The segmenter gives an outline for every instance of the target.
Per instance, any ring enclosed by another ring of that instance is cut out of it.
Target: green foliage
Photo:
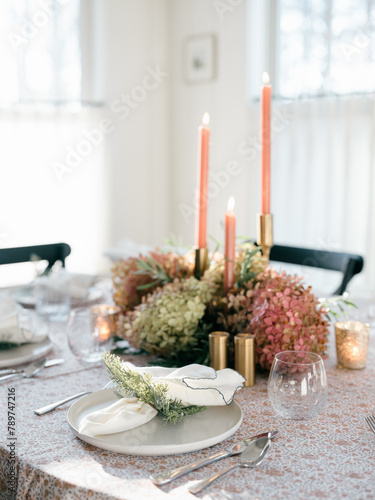
[[[247,283],[251,280],[256,278],[258,271],[254,271],[253,263],[255,258],[260,256],[261,251],[261,247],[244,246],[244,256],[241,263],[240,268],[239,278],[237,282],[237,287],[241,289],[244,287],[245,283]]]
[[[172,277],[168,275],[161,265],[154,259],[148,256],[146,259],[147,260],[137,259],[137,263],[138,269],[134,274],[140,274],[148,276],[154,280],[150,283],[147,283],[143,285],[138,286],[138,290],[142,290],[154,287],[156,284],[161,286],[173,281]]]
[[[179,367],[194,363],[208,366],[210,361],[209,356],[209,334],[214,328],[212,324],[208,324],[201,320],[194,336],[197,341],[196,346],[190,346],[189,349],[181,350],[171,354],[167,357],[157,357],[156,361],[151,361],[147,364],[165,367]]]
[[[142,375],[125,367],[120,358],[106,351],[102,356],[105,364],[110,375],[117,388],[117,395],[120,397],[138,397],[140,401],[148,404],[164,415],[164,420],[169,423],[174,424],[188,416],[205,410],[207,407],[193,405],[185,407],[180,400],[172,399],[168,394],[168,388],[167,384],[152,382],[152,376],[147,374]]]
[[[332,321],[336,321],[341,316],[345,316],[348,314],[347,309],[349,307],[353,307],[358,308],[353,302],[346,298],[345,294],[344,295],[326,298],[319,299],[319,308],[324,310],[326,316],[328,320]]]

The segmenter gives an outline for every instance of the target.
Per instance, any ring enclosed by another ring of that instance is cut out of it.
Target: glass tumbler
[[[36,311],[38,315],[52,322],[66,322],[69,318],[71,307],[69,289],[69,280],[68,276],[65,272],[61,271],[56,273],[52,273],[48,276],[38,278],[35,283]]]
[[[92,315],[89,308],[78,308],[72,311],[68,324],[67,330],[68,344],[73,354],[80,360],[89,363],[98,362],[102,359],[100,353],[104,350],[100,338],[93,322]]]
[[[268,386],[268,396],[272,406],[276,414],[283,418],[295,420],[302,420],[309,419],[319,414],[324,407],[327,397],[327,382],[325,368],[322,358],[317,354],[309,352],[295,351],[286,351],[276,354],[274,359],[269,377]]]

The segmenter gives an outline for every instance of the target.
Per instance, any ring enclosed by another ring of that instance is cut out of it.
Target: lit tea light
[[[357,369],[361,369],[366,366],[369,337],[369,324],[355,321],[348,321],[344,322],[339,322],[335,324],[336,347],[338,366],[340,368]]]
[[[100,304],[91,307],[91,311],[92,323],[93,330],[97,336],[100,343],[105,342],[111,337],[116,335],[117,327],[117,323],[120,311],[120,307],[104,304]]]
[[[110,328],[108,324],[103,318],[99,316],[97,319],[96,324],[96,329],[98,334],[99,342],[103,342],[107,340],[111,336],[111,332]]]

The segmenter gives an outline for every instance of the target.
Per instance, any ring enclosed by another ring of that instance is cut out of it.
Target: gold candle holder
[[[246,378],[245,387],[249,387],[255,385],[255,336],[251,334],[243,333],[239,333],[234,337],[235,353],[235,370]]]
[[[216,370],[227,368],[228,345],[229,337],[229,332],[216,331],[209,334],[209,342],[210,362],[210,366]]]
[[[95,305],[90,308],[92,323],[93,331],[97,332],[98,337],[100,342],[105,342],[111,337],[115,336],[117,332],[117,323],[119,316],[120,312],[120,308],[116,306],[104,304],[98,304],[100,305]]]
[[[273,218],[272,214],[258,214],[257,219],[257,243],[262,247],[262,251],[264,258],[265,256],[268,262],[269,260],[270,251],[273,245]]]
[[[369,338],[369,324],[356,321],[335,322],[336,351],[337,355],[338,368],[358,369],[362,369],[366,366]]]
[[[204,273],[208,268],[208,249],[206,248],[199,248],[195,250],[195,267],[194,274],[197,279],[199,279]]]

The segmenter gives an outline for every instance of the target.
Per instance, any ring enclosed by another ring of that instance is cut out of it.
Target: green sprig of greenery
[[[184,417],[204,411],[207,407],[194,405],[188,406],[183,406],[181,400],[173,399],[168,394],[168,388],[167,384],[152,382],[152,376],[148,374],[143,375],[124,366],[120,358],[108,352],[104,352],[102,357],[112,380],[116,384],[118,397],[138,397],[140,401],[150,405],[164,416],[164,420],[169,423],[174,424],[184,419]]]
[[[253,272],[253,261],[256,256],[261,252],[261,247],[245,247],[245,254],[243,259],[241,263],[240,270],[239,278],[237,282],[237,288],[243,288],[245,284],[251,280],[256,278],[257,272]]]
[[[149,283],[139,286],[138,289],[142,290],[154,287],[156,285],[164,285],[169,282],[173,281],[172,277],[167,274],[167,273],[159,263],[151,257],[147,257],[146,260],[137,259],[137,263],[138,269],[134,274],[140,274],[149,276],[153,281]]]
[[[344,306],[357,308],[356,304],[351,301],[344,295],[340,296],[336,296],[327,298],[323,298],[319,299],[319,308],[323,309],[325,310],[325,314],[328,320],[332,321],[338,319],[341,315],[344,316],[348,314],[347,310]]]

